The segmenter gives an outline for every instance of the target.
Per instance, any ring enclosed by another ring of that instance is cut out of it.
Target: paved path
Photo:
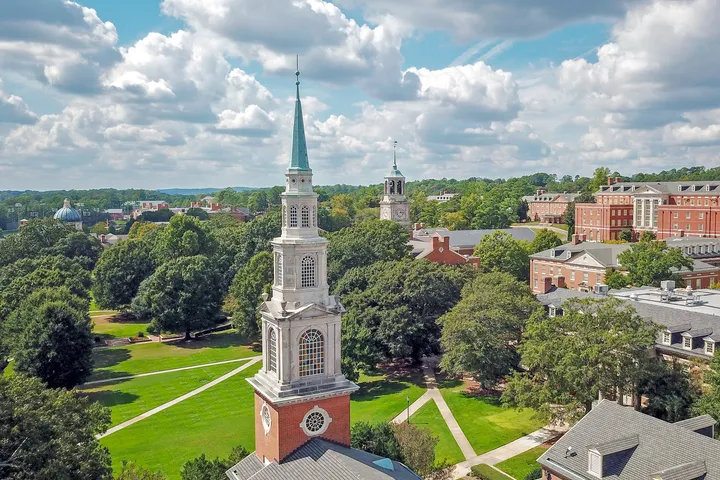
[[[260,361],[262,357],[252,357],[247,363],[220,377],[192,391],[138,416],[109,429],[105,433],[96,435],[96,439],[100,439],[112,434],[142,420],[173,406],[206,390],[230,378],[254,364]]]
[[[432,394],[427,390],[423,395],[410,405],[410,416],[414,415],[419,409],[432,399]],[[404,422],[408,419],[408,412],[407,408],[406,408],[391,421],[394,424],[400,424]]]
[[[104,379],[91,381],[85,383],[81,386],[86,386],[125,380],[136,378],[156,375],[194,369],[219,365],[246,361],[254,359],[260,359],[262,356],[252,356],[254,357],[249,357],[218,362],[171,369],[140,374],[118,377]]]
[[[470,473],[472,466],[478,465],[483,463],[492,466],[503,461],[525,452],[546,442],[566,431],[567,427],[544,427],[532,433],[507,444],[496,449],[474,457],[467,460],[456,465],[453,474],[453,479],[461,479]]]

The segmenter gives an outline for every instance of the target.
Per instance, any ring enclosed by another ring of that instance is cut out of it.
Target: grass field
[[[351,398],[351,422],[364,421],[374,422],[389,421],[402,412],[407,406],[408,395],[411,403],[418,399],[425,391],[424,380],[421,371],[407,376],[389,377],[383,374],[374,376],[361,375],[358,382],[360,389]]]
[[[102,315],[104,316],[93,317],[93,333],[98,336],[104,339],[123,338],[137,336],[140,331],[147,336],[147,328],[150,323],[138,322],[118,322],[112,321],[111,315]]]
[[[524,480],[527,475],[540,467],[536,460],[550,447],[541,445],[495,465],[495,467],[499,469],[513,477],[517,480]]]
[[[259,355],[252,347],[245,344],[240,336],[230,331],[208,335],[198,340],[184,341],[169,343],[148,343],[108,348],[95,349],[93,356],[95,364],[95,370],[90,380],[97,380],[204,364]]]
[[[435,449],[436,463],[439,463],[445,460],[451,464],[455,464],[466,460],[445,422],[435,402],[431,400],[424,405],[414,414],[410,418],[411,423],[423,428],[429,429],[433,434],[440,439]]]
[[[243,364],[239,362],[158,375],[143,377],[83,388],[81,386],[81,391],[87,394],[91,401],[96,401],[111,409],[111,421],[113,426],[135,417],[204,385]]]
[[[185,462],[204,453],[209,458],[226,457],[234,446],[242,445],[250,451],[254,451],[254,404],[252,388],[245,379],[257,373],[261,366],[259,363],[218,385],[155,415],[102,439],[101,443],[109,448],[112,455],[114,469],[118,472],[123,460],[134,460],[140,465],[165,474],[169,480],[180,479],[180,469]]]
[[[465,386],[461,381],[445,380],[438,383],[441,392],[453,414],[475,451],[479,455],[499,447],[530,433],[544,426],[544,422],[532,418],[534,411],[527,409],[520,411],[513,409],[504,408],[497,397],[468,395],[463,392]]]

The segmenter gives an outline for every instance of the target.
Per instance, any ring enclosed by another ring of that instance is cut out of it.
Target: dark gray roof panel
[[[711,416],[706,414],[677,422],[673,424],[677,426],[681,426],[690,430],[695,431],[711,427],[713,427],[716,423],[715,419]]]
[[[637,446],[639,442],[639,436],[637,434],[602,443],[600,443],[588,446],[588,450],[594,451],[602,455],[610,455],[628,450]]]
[[[688,463],[666,469],[662,471],[651,474],[651,478],[654,480],[693,480],[703,476],[707,473],[706,463],[703,461],[698,461],[694,462]]]
[[[263,462],[254,454],[250,454],[229,470],[228,469],[227,476],[232,480],[244,480],[251,477],[261,470],[264,466]]]

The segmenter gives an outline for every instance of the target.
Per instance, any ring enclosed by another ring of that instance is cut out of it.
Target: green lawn
[[[480,478],[484,480],[510,480],[507,476],[500,472],[494,469],[490,466],[486,464],[481,464],[471,467],[471,477],[476,478]]]
[[[142,322],[115,322],[108,316],[102,316],[97,318],[93,318],[93,333],[98,336],[104,339],[123,338],[137,336],[140,331],[146,336],[148,335],[147,328],[150,323]]]
[[[218,385],[166,410],[102,439],[101,443],[110,449],[115,470],[119,470],[123,460],[134,461],[141,465],[163,473],[171,480],[180,478],[180,469],[185,462],[204,453],[211,458],[226,457],[234,446],[242,445],[250,451],[254,451],[254,404],[252,388],[245,379],[257,373],[261,366],[259,363]]]
[[[107,407],[111,408],[111,421],[113,426],[135,417],[204,385],[230,371],[242,365],[241,363],[233,363],[138,378],[83,388],[80,389],[87,394],[91,401],[97,401]]]
[[[411,423],[423,428],[429,429],[433,434],[440,439],[435,449],[436,463],[446,460],[451,464],[456,464],[465,460],[461,450],[457,444],[442,416],[435,402],[431,400],[424,405],[414,414],[410,418]]]
[[[497,397],[485,396],[474,396],[463,393],[464,385],[461,381],[446,380],[439,383],[442,394],[453,414],[475,451],[479,455],[499,447],[528,434],[544,426],[544,422],[532,418],[534,413],[531,409],[519,410],[504,408]]]
[[[550,447],[541,445],[502,462],[494,466],[518,480],[524,480],[527,475],[540,467],[536,460]]]
[[[249,357],[259,355],[252,347],[244,343],[242,338],[232,331],[210,334],[198,340],[184,341],[169,343],[148,343],[108,348],[95,349],[93,355],[95,366],[95,370],[90,380],[103,379],[204,364]]]
[[[411,403],[418,399],[425,391],[424,379],[421,371],[407,376],[388,376],[383,374],[372,376],[362,374],[357,382],[361,389],[351,396],[351,422],[364,421],[374,422],[385,421],[390,421],[407,407],[407,399],[409,395]]]

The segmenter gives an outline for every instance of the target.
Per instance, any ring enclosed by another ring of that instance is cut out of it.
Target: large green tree
[[[518,367],[519,357],[516,346],[520,341],[525,324],[532,318],[540,319],[543,314],[543,309],[534,298],[528,285],[517,280],[509,274],[499,273],[481,274],[462,289],[462,298],[452,310],[439,319],[442,329],[441,343],[444,353],[441,363],[443,369],[453,374],[469,374],[482,384],[492,386]]]
[[[404,461],[400,445],[395,435],[392,425],[386,422],[381,422],[373,423],[361,421],[351,425],[351,447],[386,458],[389,458],[400,462]]]
[[[182,257],[169,261],[158,268],[155,273],[142,282],[131,307],[133,311],[139,318],[151,320],[153,329],[163,332],[184,333],[186,340],[190,338],[190,331],[206,328],[214,324],[219,314],[224,292],[216,286],[221,282],[221,276],[210,260],[202,255],[191,257]]]
[[[10,480],[33,480],[42,479],[65,480],[102,480],[111,479],[111,459],[108,451],[94,436],[106,430],[110,423],[110,412],[96,402],[92,402],[75,392],[62,389],[47,389],[40,380],[17,374],[12,376],[0,377],[0,478]]]
[[[628,250],[618,254],[618,262],[627,272],[628,283],[639,286],[659,286],[662,280],[675,279],[681,286],[682,280],[676,271],[682,268],[693,269],[693,260],[685,256],[679,248],[672,248],[662,241],[648,240],[632,244]]]
[[[708,387],[697,400],[692,409],[693,415],[698,415],[707,414],[712,416],[715,420],[720,421],[720,355],[716,354],[710,362],[710,368],[704,374],[704,382]]]
[[[12,350],[15,360],[15,371],[39,378],[52,388],[72,388],[84,382],[92,372],[92,350],[93,346],[91,321],[86,312],[81,312],[72,307],[69,301],[48,301],[38,306],[23,303],[19,308],[17,322],[23,326],[21,332],[15,336]]]
[[[401,261],[381,262],[365,267],[351,269],[338,283],[334,292],[340,296],[347,310],[343,319],[343,371],[351,378],[356,377],[357,369],[372,369],[381,361],[410,358],[418,361],[422,356],[439,352],[440,327],[437,319],[451,309],[460,298],[462,286],[477,273],[470,267],[459,268],[418,260],[407,259]]]
[[[529,276],[529,257],[526,250],[518,243],[511,234],[503,231],[496,231],[482,237],[474,251],[474,255],[480,259],[481,267],[484,272],[501,272],[508,273],[514,276],[519,280],[527,280]]]
[[[551,230],[544,228],[536,231],[536,235],[530,243],[530,254],[532,254],[553,248],[560,245],[564,242]]]
[[[519,350],[521,354],[521,364],[527,371],[514,373],[503,395],[504,402],[515,406],[535,409],[540,416],[551,421],[575,422],[590,410],[592,402],[598,399],[599,394],[612,395],[616,392],[636,393],[638,381],[649,360],[649,350],[654,346],[658,327],[639,316],[631,305],[614,297],[609,297],[602,299],[571,299],[562,304],[563,314],[540,320],[528,322]]]
[[[142,240],[125,240],[112,247],[105,250],[99,260],[92,274],[92,288],[95,301],[101,308],[116,309],[127,309],[139,290],[140,283],[154,273],[156,264],[149,244]]]
[[[329,235],[328,258],[328,282],[332,287],[351,268],[366,266],[379,261],[390,261],[401,260],[408,257],[409,251],[408,243],[409,235],[399,224],[385,220],[365,221],[354,227],[342,229],[338,232]]]
[[[157,239],[156,250],[157,258],[161,261],[168,261],[180,257],[189,257],[199,255],[210,256],[214,254],[217,248],[217,243],[207,230],[196,217],[185,215],[176,215],[171,218],[169,223],[162,231]]]
[[[230,288],[230,294],[235,298],[237,306],[233,313],[233,324],[243,336],[251,337],[258,334],[259,320],[258,308],[262,293],[270,290],[273,279],[273,255],[269,252],[261,252],[251,258],[250,262],[238,272]]]
[[[7,236],[0,244],[0,267],[13,263],[20,259],[31,258],[44,254],[45,250],[53,247],[62,239],[76,231],[66,224],[54,219],[36,219],[30,221],[20,229],[17,233]]]
[[[243,446],[235,446],[232,450],[228,458],[222,459],[217,457],[213,460],[209,459],[203,454],[199,457],[188,461],[184,464],[180,473],[182,480],[227,480],[225,472],[250,454]]]

